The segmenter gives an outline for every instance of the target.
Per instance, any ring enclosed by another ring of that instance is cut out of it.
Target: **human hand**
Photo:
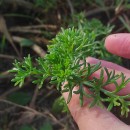
[[[121,121],[105,108],[101,108],[97,106],[92,107],[94,108],[89,108],[88,105],[91,99],[86,99],[85,97],[84,102],[85,102],[83,107],[80,106],[79,100],[79,96],[74,94],[73,94],[72,98],[68,105],[70,111],[72,115],[80,130],[130,130],[130,126],[127,125]],[[108,51],[119,56],[130,59],[130,34],[124,33],[121,34],[114,34],[107,37],[105,42],[105,46]],[[87,57],[87,62],[91,63],[89,64],[98,63],[100,60],[103,67],[107,67],[109,70],[114,69],[116,73],[123,72],[127,78],[130,77],[130,70],[127,69],[113,63],[89,57],[88,59]],[[118,94],[123,95],[130,93],[130,83]],[[114,90],[114,85],[108,85],[110,86],[106,86],[106,90],[107,89],[111,91]],[[68,93],[64,93],[63,96],[67,101]],[[99,71],[95,73],[94,76],[98,77],[100,73]],[[120,82],[119,80],[118,82]]]

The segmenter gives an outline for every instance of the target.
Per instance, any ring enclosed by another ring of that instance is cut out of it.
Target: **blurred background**
[[[96,34],[97,48],[94,57],[117,63],[130,69],[130,61],[110,54],[105,50],[104,45],[104,41],[105,37],[112,33],[119,33],[121,32],[126,33],[130,32],[130,0],[63,0],[0,0],[0,130],[79,130],[69,113],[62,97],[60,93],[56,90],[55,86],[50,84],[46,81],[40,91],[37,86],[31,83],[31,77],[27,78],[23,87],[21,88],[15,86],[10,80],[15,76],[7,71],[13,68],[13,63],[16,59],[21,62],[28,54],[30,54],[35,65],[35,58],[39,57],[43,57],[47,52],[47,45],[49,45],[51,40],[55,37],[62,27],[67,28],[71,27],[80,28],[84,30],[94,31]],[[124,122],[129,123],[125,119]]]

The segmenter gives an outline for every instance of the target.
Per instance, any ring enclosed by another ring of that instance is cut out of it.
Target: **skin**
[[[106,108],[100,108],[97,106],[94,107],[90,109],[88,106],[89,102],[93,99],[89,99],[85,98],[84,101],[84,106],[82,107],[80,106],[79,101],[79,96],[74,94],[73,94],[72,98],[68,106],[71,113],[80,130],[130,130],[130,126],[127,125],[114,116],[111,112],[107,111]],[[122,33],[118,34],[113,34],[108,36],[105,41],[105,46],[107,50],[108,51],[113,54],[129,59],[130,59],[130,34],[126,33]],[[92,63],[90,64],[99,63],[97,62],[101,61],[103,67],[107,67],[110,70],[114,69],[116,72],[117,73],[123,72],[126,76],[127,78],[130,77],[130,70],[127,69],[113,63],[97,59],[90,57],[88,59],[87,57],[87,62]],[[120,95],[124,95],[130,93],[130,83],[128,83],[124,89],[118,94]],[[114,90],[115,85],[108,85],[110,86],[106,86],[105,88],[111,91],[112,90]],[[66,101],[69,93],[64,93],[63,95],[65,99]],[[99,71],[92,75],[98,77],[100,73],[100,69]]]

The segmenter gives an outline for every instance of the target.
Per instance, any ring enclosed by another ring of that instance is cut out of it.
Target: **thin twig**
[[[1,14],[0,17],[0,32],[2,32],[5,36],[6,38],[14,49],[16,53],[19,57],[20,59],[21,57],[21,56],[19,52],[14,43],[10,33],[9,32],[7,28],[6,22],[3,16]]]
[[[35,37],[31,37],[31,39],[35,42],[40,44],[41,43],[47,45],[49,44],[49,40],[43,37],[37,37],[39,36]]]
[[[71,0],[67,0],[67,2],[70,8],[71,14],[73,17],[75,10],[74,12],[74,8],[71,2]]]
[[[100,8],[95,9],[85,12],[85,16],[88,17],[92,15],[93,15],[106,11],[115,10],[115,7],[113,6],[110,7]]]
[[[21,108],[28,111],[28,112],[32,112],[35,116],[36,115],[47,118],[50,117],[51,121],[55,123],[55,124],[59,124],[60,126],[65,127],[64,124],[63,124],[57,119],[55,119],[57,118],[53,116],[48,110],[44,110],[44,112],[43,113],[31,108],[27,106],[23,106],[9,101],[2,99],[0,99],[0,105],[2,103],[3,104],[4,103],[9,104],[13,106]]]
[[[22,27],[20,28],[16,28],[12,30],[13,29],[9,29],[10,32],[16,32],[25,33],[38,34],[42,34],[44,33],[40,30],[38,30],[34,29],[36,30],[32,29],[34,30],[27,29],[23,29]]]
[[[31,48],[41,57],[43,57],[47,54],[46,53],[41,47],[36,44],[34,44],[34,46],[33,44]]]
[[[55,30],[53,31],[57,30],[58,27],[55,25],[51,25],[47,24],[49,25],[42,24],[40,25],[34,25],[28,26],[24,26],[20,27],[22,26],[12,27],[11,26],[10,31],[14,31],[22,29],[27,30],[38,29],[42,29],[42,28],[47,30],[48,29]]]
[[[0,54],[0,58],[11,59],[11,60],[18,59],[20,58],[17,57],[8,55],[2,54]]]
[[[41,47],[36,44],[33,44],[31,47],[33,50],[34,51],[41,57],[44,57],[46,53]],[[20,44],[21,41],[25,39],[25,38],[14,36],[12,37],[14,41]]]
[[[34,29],[36,30],[32,29],[33,30],[27,29],[23,29],[22,27],[20,28],[9,29],[10,32],[17,32],[24,33],[37,34],[43,34],[43,31],[42,30]],[[52,35],[56,35],[56,32],[49,32],[51,36]]]
[[[36,86],[32,99],[29,105],[31,108],[35,108],[35,103],[38,95],[39,89],[39,88],[40,87]]]
[[[38,115],[40,115],[44,117],[46,116],[40,112],[36,111],[36,110],[31,108],[27,106],[24,106],[11,102],[4,99],[0,99],[0,102],[9,104],[14,106],[19,107],[32,112]]]
[[[15,87],[11,89],[10,89],[4,93],[0,96],[0,99],[4,99],[6,96],[12,93],[21,89],[21,88],[17,86],[18,87]],[[23,87],[29,84],[30,83],[30,79],[28,79],[28,80],[23,86]]]
[[[35,6],[33,4],[24,0],[20,1],[22,0],[4,0],[1,2],[8,4],[17,4],[17,6],[22,6],[29,9],[31,9]]]
[[[10,78],[13,77],[13,74],[10,74],[9,71],[5,71],[0,73],[0,78],[1,80],[6,78]]]
[[[42,13],[44,13],[44,10],[42,8],[38,7],[37,7],[33,4],[30,2],[23,0],[3,0],[2,3],[3,4],[8,5],[8,4],[22,7],[25,9],[32,10],[35,12]]]
[[[20,88],[19,87],[15,87],[11,89],[10,89],[4,93],[0,96],[0,99],[5,99],[7,95],[8,95],[13,92],[20,90]]]
[[[124,26],[123,26],[119,28],[114,32],[117,33],[121,32],[126,28]]]
[[[49,115],[53,120],[56,124],[58,124],[64,128],[65,127],[64,124],[63,124],[51,113],[49,112],[51,111],[46,110],[45,114]]]
[[[53,89],[47,93],[45,93],[47,94],[43,96],[38,102],[39,105],[41,103],[54,93],[58,92],[54,89]]]

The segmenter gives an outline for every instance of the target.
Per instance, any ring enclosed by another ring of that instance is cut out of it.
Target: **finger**
[[[130,34],[128,33],[121,33],[119,34],[113,34],[108,36],[105,41],[105,46],[107,50],[113,54],[126,58],[130,59]]]
[[[104,67],[112,69],[123,72],[124,73],[130,73],[130,70],[127,69],[121,66],[114,63],[103,60],[101,60],[91,57],[89,57],[85,60],[91,64],[96,64],[100,62],[101,62],[101,66]]]
[[[101,108],[97,106],[92,107],[94,108],[89,108],[88,106],[90,101],[92,101],[92,99],[84,99],[84,106],[82,107],[80,106],[79,99],[79,95],[73,94],[71,101],[69,102],[68,107],[72,115],[78,126],[80,130],[111,130],[129,130],[130,128],[113,115],[113,114],[106,110],[106,108]],[[68,95],[68,93],[63,93],[64,98],[67,99]]]
[[[121,72],[124,73],[125,77],[126,75],[126,79],[130,78],[130,70],[128,70],[120,66],[113,63],[101,60],[100,60],[93,58],[89,57],[88,59],[87,57],[87,62],[89,62],[91,64],[95,64],[99,62],[101,62],[101,65],[104,67],[108,68],[108,71],[112,71],[115,70],[115,74],[121,74]],[[124,88],[119,92],[117,93],[120,95],[125,95],[130,94],[130,83],[129,83],[124,87],[126,88]],[[116,88],[117,87],[113,84],[109,84],[109,85],[103,87],[106,89],[110,91],[114,91]],[[96,71],[94,74],[93,73],[91,77],[95,77],[99,78],[100,76],[100,71],[102,70],[100,70]],[[104,83],[107,79],[107,75],[108,74],[104,73]],[[117,81],[118,84],[121,84],[122,80],[120,77]]]

